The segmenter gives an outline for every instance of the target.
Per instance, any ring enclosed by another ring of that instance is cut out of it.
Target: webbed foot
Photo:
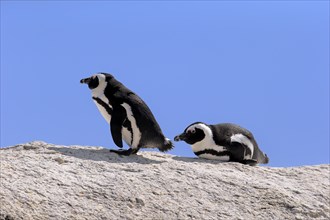
[[[118,155],[129,156],[132,154],[136,154],[138,151],[138,149],[134,149],[130,148],[127,150],[113,150],[111,149],[109,150],[110,152],[118,154]]]
[[[248,164],[246,165],[254,166],[258,164],[258,162],[256,160],[252,159],[245,159],[247,160],[243,160],[243,164]]]

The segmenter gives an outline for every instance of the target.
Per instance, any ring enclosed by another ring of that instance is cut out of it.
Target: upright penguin
[[[118,81],[110,74],[104,73],[100,73],[79,81],[88,85],[92,92],[92,97],[101,114],[110,125],[110,129],[114,143],[120,148],[124,147],[122,141],[123,139],[130,148],[127,150],[109,150],[121,155],[128,155],[137,153],[140,148],[157,148],[161,151],[167,151],[173,148],[173,145],[171,141],[163,135],[161,129],[151,111],[144,101],[141,98]]]
[[[269,160],[268,156],[261,151],[258,146],[251,132],[246,129],[234,124],[229,123],[225,123],[213,125],[208,125],[201,122],[196,122],[187,127],[182,134],[178,135],[173,139],[177,142],[182,140],[191,145],[193,152],[199,157],[209,159],[217,159],[223,161],[233,161],[251,165],[255,165],[259,163],[267,164]]]

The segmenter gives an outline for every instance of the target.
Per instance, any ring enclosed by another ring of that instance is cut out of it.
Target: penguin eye
[[[94,75],[94,76],[91,77],[91,80],[88,84],[89,88],[92,89],[96,89],[94,88],[98,87],[99,83],[99,81],[98,77]]]
[[[196,130],[194,129],[192,130],[191,131],[192,134],[196,133]]]

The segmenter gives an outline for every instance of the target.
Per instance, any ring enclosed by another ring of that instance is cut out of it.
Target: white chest
[[[110,124],[111,118],[111,114],[109,114],[106,108],[106,106],[110,109],[112,110],[112,107],[109,103],[108,99],[103,95],[102,95],[98,97],[96,97],[100,100],[98,101],[94,99],[93,100],[101,114],[107,122],[109,124]],[[98,102],[102,102],[102,104],[100,103]]]
[[[221,146],[215,144],[214,140],[211,138],[204,138],[203,140],[192,145],[191,144],[192,149],[195,153],[198,152],[206,152],[198,155],[201,158],[217,160],[225,161],[229,161],[230,157],[226,155],[224,156],[219,156],[211,152],[222,152],[226,150],[225,147]]]
[[[107,108],[111,109],[112,111],[112,107],[109,103],[109,102],[108,98],[104,95],[105,89],[107,84],[106,83],[102,83],[96,88],[92,90],[92,94],[93,100],[101,114],[107,122],[108,123],[110,124],[111,116],[112,115],[108,113]],[[99,100],[95,100],[95,98],[97,99]]]

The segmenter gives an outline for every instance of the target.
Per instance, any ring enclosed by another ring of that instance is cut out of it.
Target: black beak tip
[[[80,82],[82,84],[88,84],[90,82],[90,78],[83,78],[85,79],[81,79]]]
[[[181,140],[179,136],[180,135],[174,137],[174,141],[178,142],[179,141]]]

